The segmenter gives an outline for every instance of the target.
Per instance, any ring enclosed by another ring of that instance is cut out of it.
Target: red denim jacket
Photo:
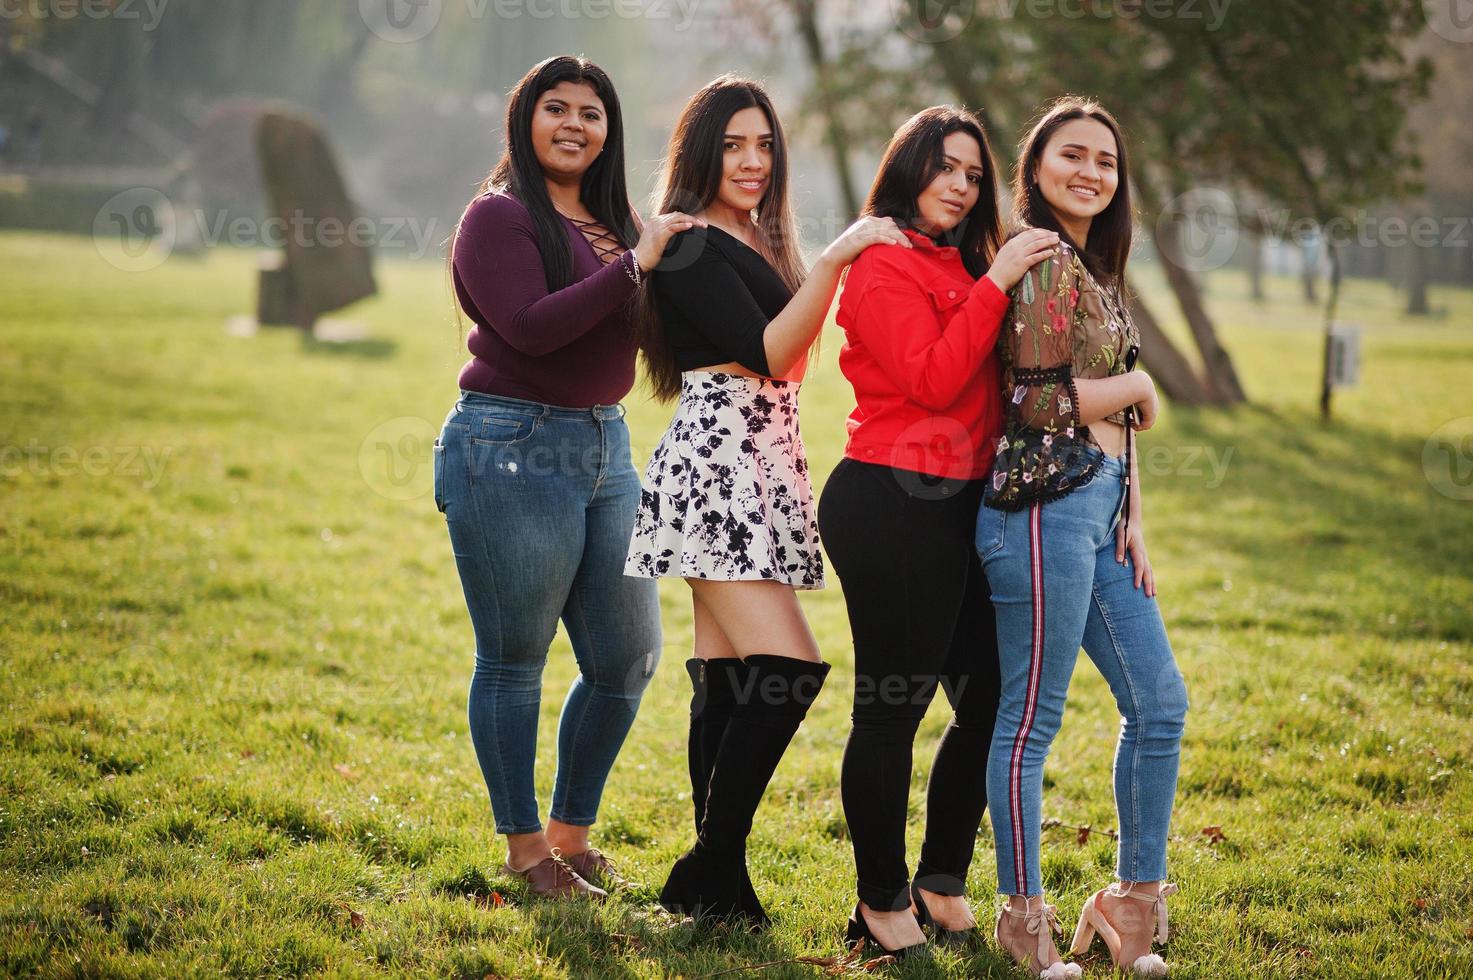
[[[857,404],[847,423],[846,458],[948,478],[979,479],[988,472],[1003,425],[997,340],[1010,301],[989,278],[971,279],[956,247],[939,247],[920,233],[905,231],[914,248],[878,244],[863,251],[847,272],[836,318],[847,337],[839,356],[840,367],[853,386]]]

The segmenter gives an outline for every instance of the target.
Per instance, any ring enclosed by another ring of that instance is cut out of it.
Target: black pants
[[[916,473],[845,459],[834,470],[822,492],[818,516],[821,536],[845,595],[855,651],[855,692],[851,731],[842,763],[841,796],[855,854],[859,897],[870,909],[903,910],[910,900],[905,835],[914,738],[939,685],[955,711],[938,747],[928,786],[925,835],[915,884],[942,895],[962,895],[986,801],[985,769],[999,698],[999,673],[994,616],[987,584],[974,548],[974,529],[984,481],[942,481]]]

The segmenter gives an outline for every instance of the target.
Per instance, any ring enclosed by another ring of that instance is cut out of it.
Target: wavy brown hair
[[[886,148],[862,215],[892,218],[900,227],[912,227],[919,216],[916,200],[944,166],[944,139],[954,132],[966,132],[979,144],[983,167],[978,200],[961,222],[942,236],[944,244],[957,246],[965,268],[976,279],[985,274],[1003,239],[998,194],[998,172],[984,128],[978,118],[969,111],[944,104],[920,110],[897,129]]]
[[[654,215],[678,211],[699,214],[717,197],[723,176],[725,131],[733,115],[746,108],[758,108],[765,114],[773,135],[772,165],[768,186],[755,211],[754,220],[760,252],[792,292],[797,292],[806,274],[800,254],[797,225],[788,197],[788,148],[783,131],[766,90],[756,81],[729,74],[716,78],[694,94],[683,109],[671,135],[651,205]],[[680,372],[651,288],[642,289],[634,319],[636,335],[653,396],[660,401],[670,401],[681,391]],[[679,253],[663,261],[680,261]]]

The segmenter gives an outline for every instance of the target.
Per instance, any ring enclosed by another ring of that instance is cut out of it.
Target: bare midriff
[[[736,362],[727,362],[721,364],[711,365],[690,369],[698,372],[719,373],[728,374],[763,380],[770,377],[753,372]],[[801,382],[806,371],[807,356],[806,354],[784,376],[770,379],[797,382]]]
[[[1102,450],[1108,455],[1117,459],[1124,455],[1126,444],[1126,428],[1119,423],[1108,421],[1103,419],[1088,425],[1089,430]]]

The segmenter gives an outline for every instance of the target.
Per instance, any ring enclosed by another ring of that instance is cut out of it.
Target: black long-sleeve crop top
[[[714,225],[680,232],[669,240],[661,261],[650,277],[662,321],[680,371],[733,361],[758,375],[771,376],[764,344],[765,329],[793,297],[790,289],[758,252]]]

